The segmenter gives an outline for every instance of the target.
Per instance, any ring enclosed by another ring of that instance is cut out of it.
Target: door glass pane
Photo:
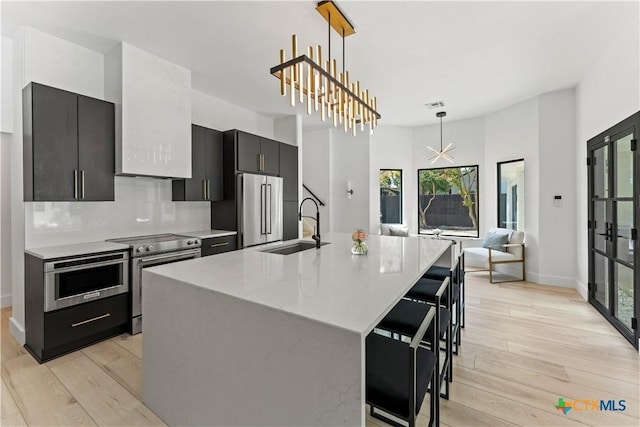
[[[631,238],[631,230],[633,227],[633,201],[625,201],[623,202],[616,202],[617,208],[617,230],[616,247],[617,249],[616,258],[625,262],[633,264],[634,260],[634,242]]]
[[[600,254],[594,253],[594,279],[596,288],[595,299],[607,308],[609,307],[609,297],[608,290],[609,284],[608,259]]]
[[[594,213],[595,226],[594,233],[594,248],[602,252],[606,252],[606,240],[605,233],[606,235],[607,201],[593,201]]]
[[[618,319],[630,329],[631,329],[631,318],[633,317],[634,303],[633,270],[621,264],[616,263],[615,277],[616,289],[616,304],[614,314]]]
[[[609,198],[608,187],[608,146],[604,146],[593,151],[594,158],[593,175],[593,197],[600,198]]]
[[[614,142],[615,158],[615,177],[616,181],[615,183],[616,197],[633,197],[633,153],[631,150],[631,144],[632,134],[630,134]]]

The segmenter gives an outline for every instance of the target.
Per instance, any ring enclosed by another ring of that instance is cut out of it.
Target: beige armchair
[[[463,251],[465,255],[465,266],[480,268],[489,270],[490,282],[495,283],[493,279],[494,267],[498,265],[516,263],[521,263],[522,267],[521,275],[523,282],[526,278],[525,271],[525,234],[521,231],[517,231],[501,228],[491,228],[487,234],[487,238],[483,241],[477,240],[475,244],[468,241],[463,241]],[[482,243],[482,247],[468,247],[479,243]]]

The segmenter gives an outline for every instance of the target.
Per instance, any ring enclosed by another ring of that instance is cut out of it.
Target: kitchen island
[[[170,425],[271,426],[364,425],[364,341],[378,322],[426,271],[431,265],[451,262],[450,241],[414,237],[370,236],[368,255],[351,255],[351,234],[329,233],[322,239],[330,244],[287,255],[263,252],[293,242],[284,242],[146,269],[143,273],[143,315],[146,320],[143,331],[143,402]]]

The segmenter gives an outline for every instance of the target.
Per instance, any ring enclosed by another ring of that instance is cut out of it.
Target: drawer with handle
[[[44,335],[45,347],[55,347],[89,337],[119,326],[128,324],[128,293],[115,296],[62,309],[53,312],[45,313],[44,326]]]
[[[202,239],[201,254],[202,257],[208,256],[230,251],[233,251],[237,249],[237,243],[236,245],[237,235],[232,235],[230,236],[214,237],[210,238]]]

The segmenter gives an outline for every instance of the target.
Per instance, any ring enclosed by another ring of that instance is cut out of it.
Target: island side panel
[[[144,270],[143,275],[143,402],[169,425],[254,426],[294,425],[299,426],[349,426],[364,425],[364,361],[361,335],[171,279]]]

